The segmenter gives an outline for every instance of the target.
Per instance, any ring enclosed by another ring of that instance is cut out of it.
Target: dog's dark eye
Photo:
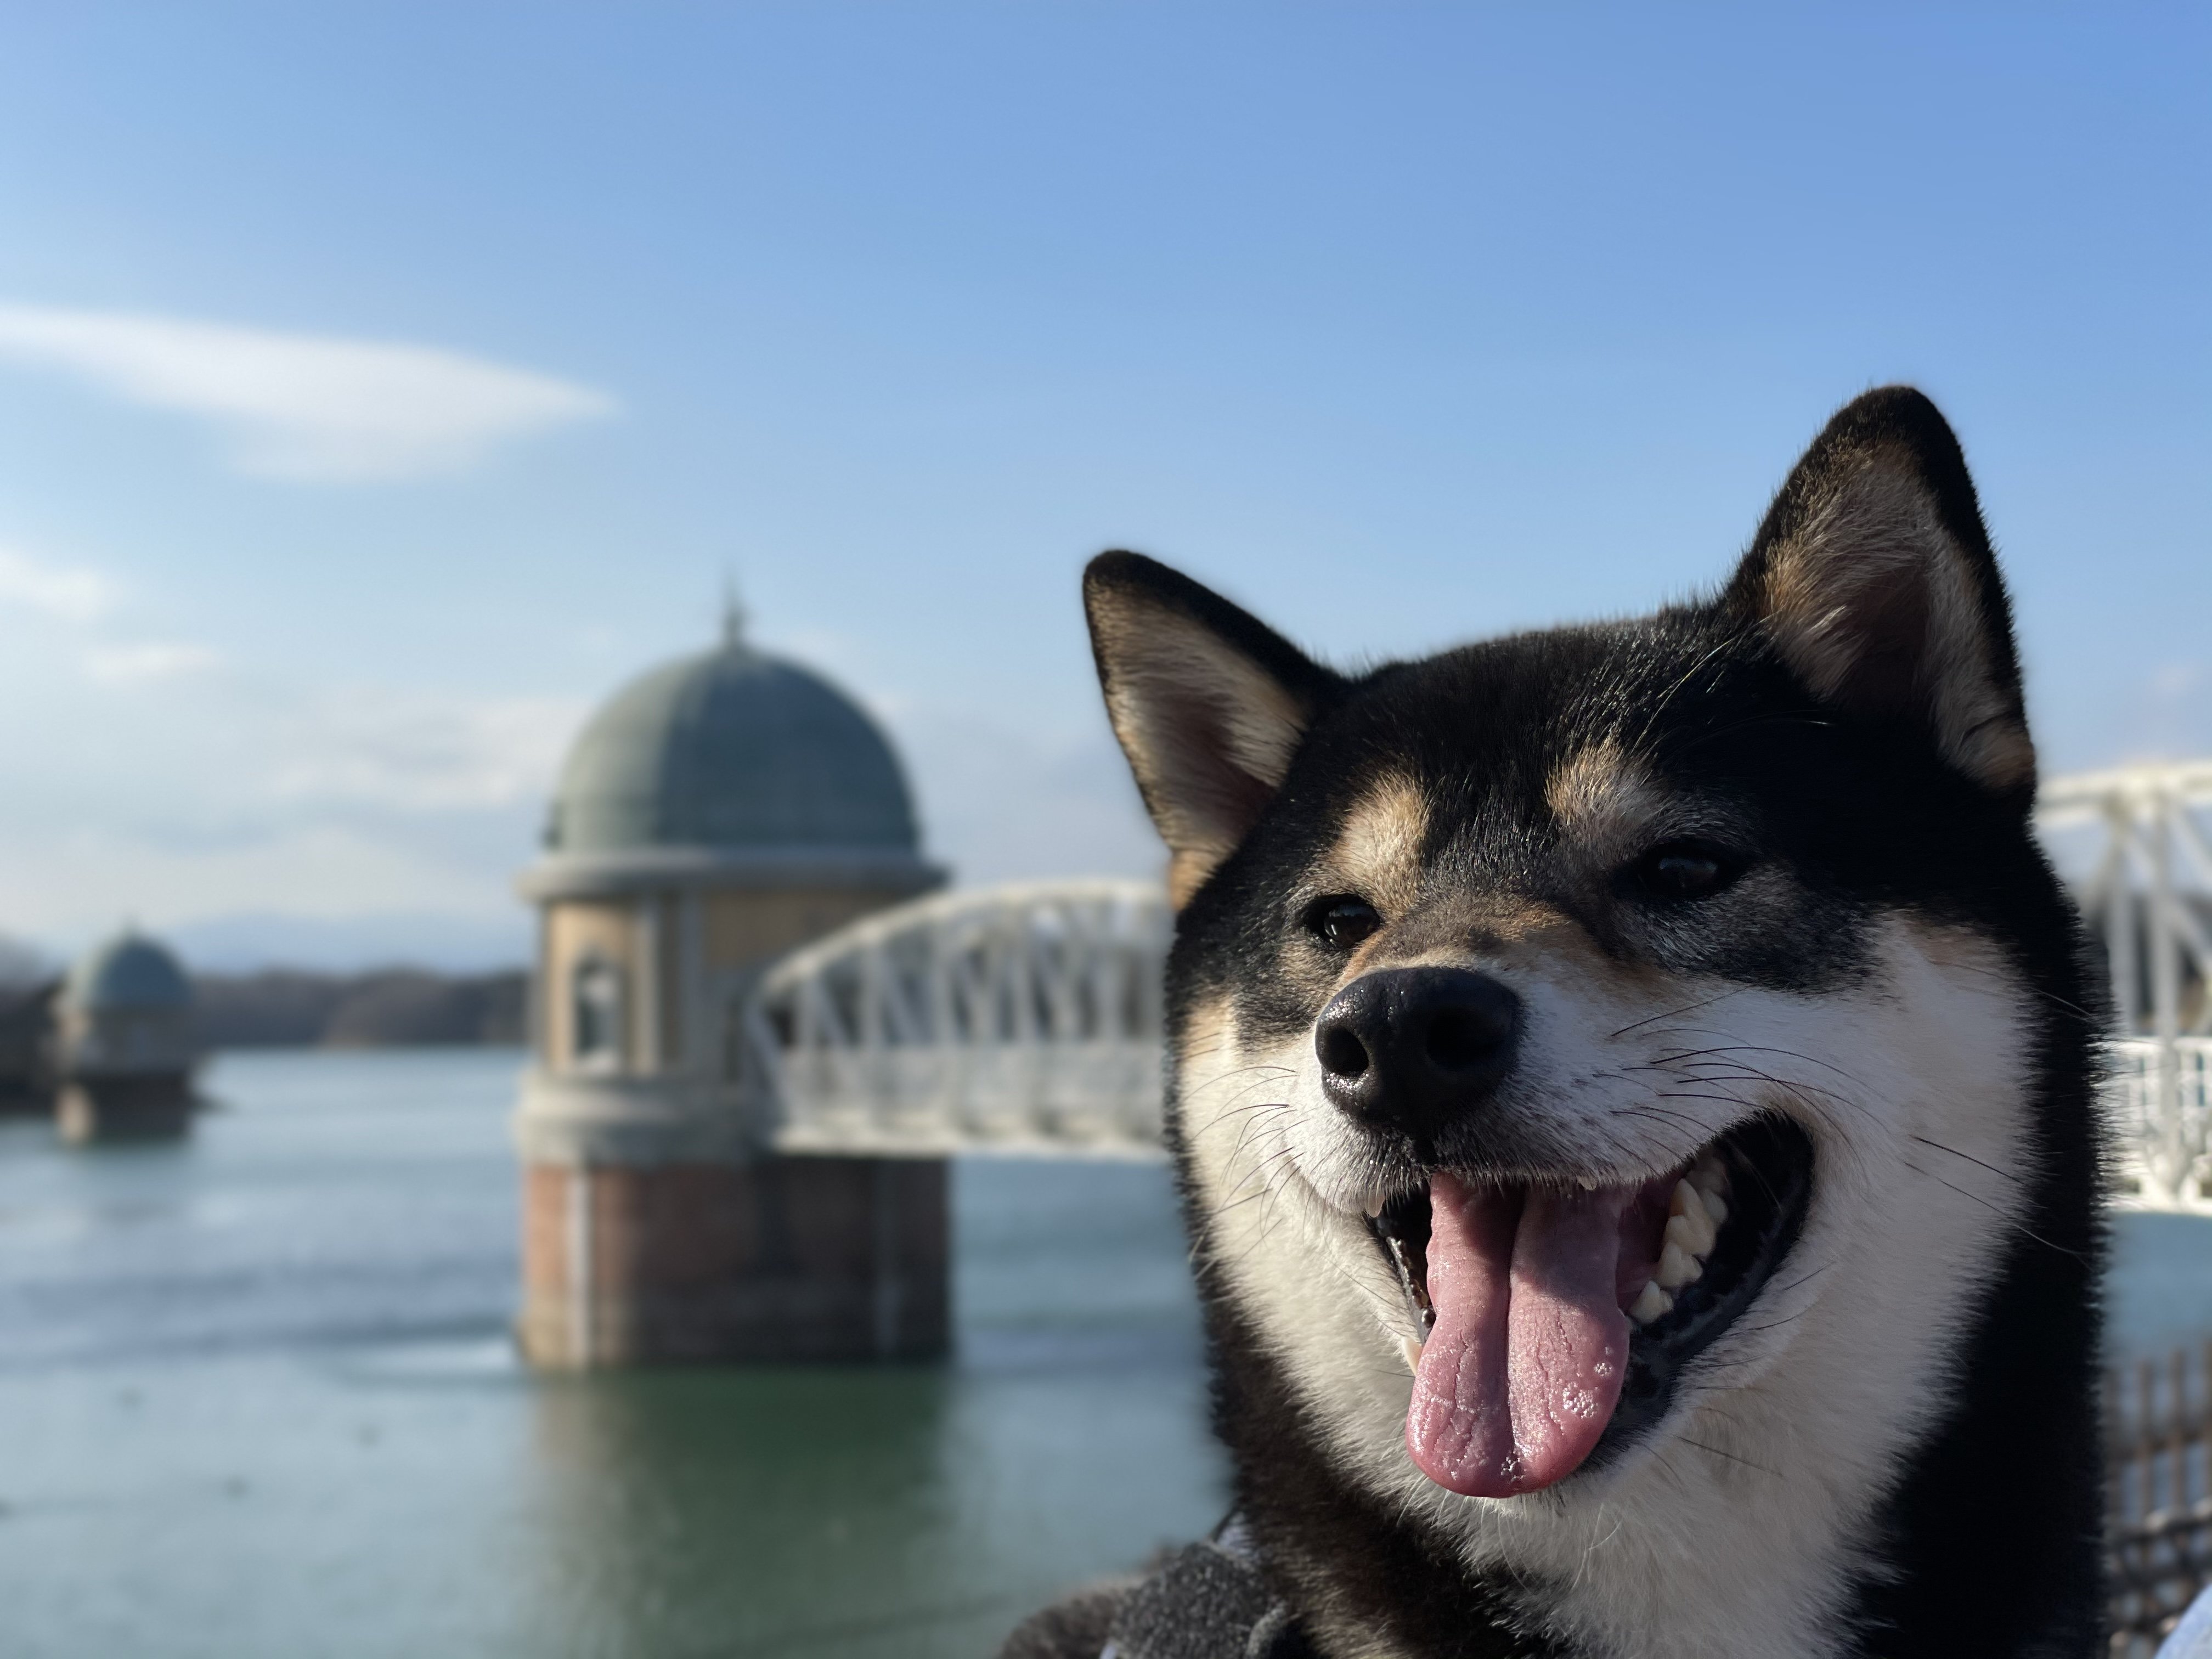
[[[1725,889],[1741,873],[1745,860],[1723,848],[1705,842],[1686,840],[1662,843],[1643,854],[1630,872],[1635,887],[1646,897],[1664,901],[1687,901],[1707,897]]]
[[[1333,948],[1347,951],[1376,933],[1382,924],[1382,919],[1374,907],[1355,897],[1335,896],[1320,899],[1309,908],[1304,917],[1305,927],[1319,939]]]

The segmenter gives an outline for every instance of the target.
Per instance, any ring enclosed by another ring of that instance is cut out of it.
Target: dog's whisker
[[[1781,1471],[1684,1434],[1678,1437],[1681,1443],[1737,1464],[1753,1469],[1778,1479],[1783,1478]]]
[[[1682,1006],[1678,1008],[1657,1013],[1621,1027],[1609,1034],[1609,1040],[1615,1040],[1646,1026],[1742,994],[1744,988],[1732,987],[1711,995]]]
[[[1833,1072],[1856,1086],[1864,1086],[1860,1080],[1835,1063],[1796,1051],[1768,1045],[1733,1042],[1693,1049],[1679,1055],[1662,1058],[1687,1059],[1710,1054],[1766,1054],[1801,1061]]]
[[[2017,1174],[2003,1170],[1946,1144],[1914,1133],[1907,1137],[1920,1144],[1958,1158],[2016,1186],[2026,1186],[2025,1181]]]
[[[1908,1161],[1901,1161],[1902,1166],[1990,1211],[2012,1229],[2039,1245],[2077,1261],[2087,1261],[2083,1254],[2042,1237],[2019,1219],[2006,1214],[2002,1206],[1985,1197],[1972,1192]]]

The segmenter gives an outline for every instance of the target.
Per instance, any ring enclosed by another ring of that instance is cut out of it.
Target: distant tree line
[[[213,1048],[274,1047],[375,1048],[429,1045],[518,1044],[524,1041],[526,975],[520,970],[454,977],[416,969],[396,969],[350,975],[279,969],[242,975],[197,973],[192,976],[201,1042]]]

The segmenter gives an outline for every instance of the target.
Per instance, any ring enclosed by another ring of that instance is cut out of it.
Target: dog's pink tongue
[[[1469,1186],[1440,1172],[1432,1182],[1427,1287],[1437,1320],[1419,1362],[1407,1427],[1407,1446],[1416,1464],[1439,1486],[1470,1496],[1504,1497],[1551,1486],[1578,1468],[1599,1439],[1619,1400],[1628,1343],[1627,1321],[1615,1297],[1621,1215],[1635,1188],[1519,1194]]]

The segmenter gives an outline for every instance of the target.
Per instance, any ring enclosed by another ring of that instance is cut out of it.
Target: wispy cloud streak
[[[133,686],[171,680],[217,667],[222,660],[219,653],[207,647],[186,642],[155,641],[100,647],[86,654],[85,671],[98,684],[118,686]]]
[[[357,688],[316,702],[294,718],[289,759],[275,776],[274,792],[280,799],[326,808],[348,805],[414,813],[466,812],[495,809],[542,798],[550,787],[562,755],[587,710],[572,700],[556,698],[477,697]]]
[[[279,331],[148,315],[0,304],[0,359],[70,373],[127,403],[211,419],[226,434],[232,465],[250,474],[301,482],[361,483],[447,475],[468,470],[502,444],[617,411],[617,403],[604,392],[560,379],[431,347]]]
[[[100,572],[83,567],[57,563],[0,545],[0,605],[20,605],[64,621],[81,623],[94,622],[111,610],[117,597],[116,585]]]

